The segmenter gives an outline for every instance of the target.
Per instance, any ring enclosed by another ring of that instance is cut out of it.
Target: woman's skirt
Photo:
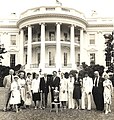
[[[36,100],[40,101],[41,99],[40,92],[36,93],[33,93],[32,97],[33,101],[38,101]]]

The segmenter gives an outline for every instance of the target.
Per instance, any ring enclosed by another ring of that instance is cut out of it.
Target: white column
[[[83,61],[84,63],[86,58],[84,58],[84,40],[83,29],[80,29],[80,65]]]
[[[71,40],[70,49],[70,60],[72,67],[72,69],[76,69],[75,58],[75,52],[74,39],[74,25],[71,25],[71,29],[70,32],[71,30],[70,35]]]
[[[43,69],[44,71],[45,65],[45,23],[42,23],[41,26],[41,52],[40,57],[41,55],[40,59],[41,57],[40,62],[40,67],[39,65],[40,69]]]
[[[60,68],[61,70],[61,50],[60,37],[61,39],[60,34],[60,23],[57,23],[56,28],[56,66],[57,72]]]
[[[24,55],[24,30],[22,28],[20,31],[20,55],[19,53],[20,57],[20,64],[23,65],[24,63],[23,57]]]
[[[27,55],[28,55],[27,58],[27,68],[30,69],[30,65],[32,61],[31,58],[32,60],[32,48],[31,44],[32,40],[32,26],[29,25],[28,28],[28,42]]]

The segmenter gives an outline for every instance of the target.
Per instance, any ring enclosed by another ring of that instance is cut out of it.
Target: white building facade
[[[4,59],[2,62],[3,65],[12,66],[10,67],[20,64],[24,66],[26,71],[35,72],[40,70],[43,72],[51,73],[53,70],[65,72],[74,69],[78,69],[78,66],[83,62],[89,65],[92,60],[96,64],[105,65],[105,57],[104,53],[105,45],[105,40],[103,36],[106,33],[111,33],[113,29],[113,18],[101,18],[97,17],[85,18],[84,14],[74,9],[68,8],[61,6],[42,6],[37,8],[29,9],[21,14],[19,18],[16,18],[14,13],[11,18],[7,19],[0,19],[0,40],[1,44],[3,44],[7,51],[7,53],[3,55]]]

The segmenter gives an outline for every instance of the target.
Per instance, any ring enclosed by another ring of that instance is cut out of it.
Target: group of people
[[[34,104],[34,109],[44,109],[48,107],[49,104],[50,106],[52,102],[60,102],[62,106],[60,106],[64,109],[68,108],[69,109],[81,109],[85,111],[86,107],[89,112],[91,110],[92,100],[92,96],[93,94],[93,98],[96,108],[96,109],[101,111],[105,110],[105,114],[111,112],[111,98],[113,91],[113,86],[108,74],[104,72],[103,76],[100,76],[98,71],[94,71],[94,78],[89,77],[88,72],[84,72],[84,77],[82,78],[79,77],[79,73],[77,72],[74,74],[66,72],[58,75],[56,71],[53,71],[53,72],[52,76],[48,76],[45,72],[42,76],[38,73],[35,73],[33,77],[31,73],[25,73],[24,71],[20,71],[14,75],[15,70],[10,69],[9,71],[9,75],[5,76],[3,82],[3,84],[7,91],[6,94],[6,100],[5,104],[4,111],[7,111],[8,107],[11,109],[15,109],[16,111],[17,112],[23,108],[25,108],[29,107]],[[59,91],[58,97],[55,98],[55,90]],[[86,100],[87,102],[87,108],[86,105]]]

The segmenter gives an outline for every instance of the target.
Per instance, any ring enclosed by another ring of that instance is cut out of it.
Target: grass
[[[92,103],[92,109],[91,111],[83,110],[79,110],[73,109],[75,110],[70,109],[62,110],[64,111],[59,111],[59,114],[55,113],[55,111],[51,112],[50,113],[50,108],[48,108],[44,110],[39,110],[41,109],[34,110],[34,108],[27,109],[23,109],[23,110],[17,113],[9,111],[10,112],[4,112],[0,111],[0,120],[114,120],[114,97],[113,95],[112,102],[112,112],[106,115],[105,116],[104,112],[96,111],[95,108],[94,103]]]

